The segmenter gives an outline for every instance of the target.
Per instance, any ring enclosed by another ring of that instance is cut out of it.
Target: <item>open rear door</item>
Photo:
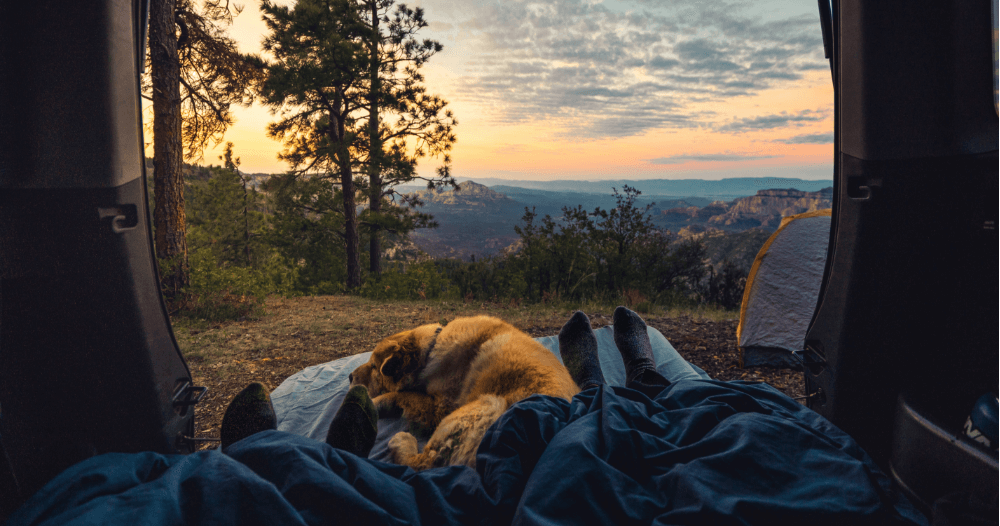
[[[997,496],[997,456],[963,441],[960,428],[980,395],[997,392],[998,246],[998,118],[994,104],[990,0],[950,0],[933,2],[833,0],[832,23],[836,124],[835,194],[830,251],[819,302],[806,339],[806,381],[810,406],[850,434],[888,471],[926,505],[945,492],[976,489]]]
[[[199,391],[191,389],[191,376],[175,342],[160,295],[148,219],[138,78],[144,46],[147,5],[140,0],[100,0],[77,2],[33,1],[0,3],[0,446],[0,518],[66,467],[99,453],[146,451],[173,453],[188,451],[181,435],[193,436],[193,403]]]

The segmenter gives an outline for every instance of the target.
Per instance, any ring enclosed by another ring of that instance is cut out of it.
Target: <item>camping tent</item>
[[[816,306],[827,256],[831,221],[831,209],[824,209],[783,218],[779,227],[763,246],[756,257],[746,282],[737,331],[738,344],[742,353],[741,359],[743,367],[766,366],[800,369],[800,362],[793,353],[803,349],[806,332]]]

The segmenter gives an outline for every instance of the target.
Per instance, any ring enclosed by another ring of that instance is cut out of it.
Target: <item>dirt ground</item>
[[[556,335],[573,310],[540,306],[526,307],[515,305],[472,305],[460,303],[404,302],[383,303],[345,296],[320,296],[296,298],[268,298],[265,316],[255,320],[214,323],[183,319],[174,319],[174,332],[197,385],[208,386],[208,393],[197,407],[196,436],[200,438],[217,438],[222,417],[231,398],[248,384],[257,380],[273,391],[285,379],[303,368],[371,350],[377,342],[388,335],[426,323],[444,323],[459,316],[486,314],[498,316],[533,336]],[[670,313],[642,315],[647,324],[660,330],[684,358],[708,372],[714,379],[764,381],[793,397],[804,395],[801,373],[782,370],[740,368],[736,336],[737,321],[732,313]],[[583,308],[595,329],[610,324],[613,307]],[[214,443],[205,443],[202,448],[214,447]]]

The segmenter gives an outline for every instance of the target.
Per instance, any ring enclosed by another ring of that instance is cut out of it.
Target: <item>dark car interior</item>
[[[997,510],[998,450],[972,441],[962,426],[982,398],[991,399],[994,431],[998,390],[997,277],[998,116],[995,95],[995,5],[988,0],[955,0],[932,2],[819,0],[821,29],[835,89],[834,199],[828,256],[819,300],[801,353],[808,406],[851,435],[929,517],[935,502],[948,495],[970,495]],[[206,390],[195,385],[175,340],[160,293],[147,204],[139,80],[143,64],[148,3],[142,0],[0,2],[0,522],[62,470],[84,459],[107,452],[192,453],[196,405]]]

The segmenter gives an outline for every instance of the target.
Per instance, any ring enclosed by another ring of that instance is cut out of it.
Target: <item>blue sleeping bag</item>
[[[230,447],[226,454],[209,450],[190,455],[106,454],[83,461],[60,474],[10,518],[11,525],[44,524],[352,524],[756,524],[863,525],[926,524],[926,520],[893,486],[851,438],[818,415],[765,384],[682,379],[650,398],[640,392],[620,387],[589,389],[569,401],[536,395],[513,406],[490,428],[479,449],[476,470],[459,465],[416,473],[408,468],[354,456],[307,437],[282,431],[261,432]]]
[[[369,361],[371,352],[366,352],[309,367],[287,378],[271,394],[278,421],[278,430],[284,431],[324,441],[333,418],[343,401],[349,388],[349,374],[359,366]],[[699,368],[683,359],[661,332],[653,328],[647,328],[648,334],[657,371],[672,382],[687,379],[710,379],[709,375]],[[625,386],[625,368],[614,341],[613,326],[607,326],[594,331],[598,346],[598,355],[603,373],[608,384],[614,386]],[[392,436],[401,431],[407,431],[409,424],[401,417],[379,419],[377,440],[368,458],[385,461],[391,460],[387,445]],[[557,336],[534,338],[556,356],[562,362]],[[426,440],[421,438],[418,442],[422,448]]]

